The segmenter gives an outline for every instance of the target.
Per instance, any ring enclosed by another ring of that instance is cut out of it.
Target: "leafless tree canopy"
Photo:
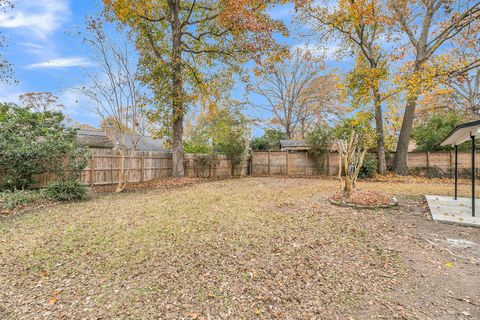
[[[328,121],[338,110],[339,93],[336,87],[336,80],[333,74],[324,74],[323,61],[313,56],[310,52],[297,49],[292,53],[292,57],[284,62],[273,65],[261,75],[257,85],[252,91],[263,97],[266,102],[258,107],[271,113],[272,117],[267,124],[273,127],[280,127],[286,134],[288,138],[299,137],[304,137],[305,133],[311,126]]]

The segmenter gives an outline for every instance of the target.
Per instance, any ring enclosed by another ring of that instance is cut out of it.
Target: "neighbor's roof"
[[[451,132],[449,134],[441,143],[442,146],[451,145],[459,145],[471,139],[471,136],[475,136],[479,134],[480,126],[480,120],[479,120],[459,125]]]
[[[113,148],[113,144],[103,131],[97,130],[80,129],[77,133],[77,140],[80,145],[93,148]]]
[[[79,129],[77,135],[77,140],[80,145],[89,147],[94,148],[112,148],[115,146],[113,144],[107,136],[106,133],[98,129]],[[169,150],[165,149],[162,140],[154,139],[148,136],[143,136],[140,140],[137,145],[137,151],[152,151],[169,152]],[[130,149],[132,145],[132,140],[131,136],[127,136],[127,149]]]
[[[305,147],[306,145],[306,144],[305,140],[280,140],[281,147]]]

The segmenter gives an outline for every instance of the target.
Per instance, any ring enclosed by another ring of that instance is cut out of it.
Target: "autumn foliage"
[[[258,64],[264,59],[279,59],[283,50],[273,37],[275,32],[287,33],[285,26],[279,21],[272,20],[266,12],[269,6],[276,1],[235,1],[231,0],[211,1],[187,1],[177,0],[165,1],[143,0],[103,0],[110,18],[131,27],[136,40],[136,45],[141,57],[140,62],[145,73],[140,77],[152,90],[155,96],[156,111],[152,112],[151,120],[160,124],[158,135],[167,137],[171,141],[173,156],[173,176],[184,176],[183,159],[183,132],[184,118],[188,107],[210,96],[223,94],[223,88],[231,81],[234,74],[240,72],[244,63],[254,59]]]

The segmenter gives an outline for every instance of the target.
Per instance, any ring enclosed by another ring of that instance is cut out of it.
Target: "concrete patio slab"
[[[456,200],[452,197],[429,195],[425,195],[426,199],[432,215],[433,220],[441,222],[458,224],[467,226],[480,227],[480,205],[476,205],[476,210],[477,216],[472,218],[471,205],[471,198],[459,198]]]

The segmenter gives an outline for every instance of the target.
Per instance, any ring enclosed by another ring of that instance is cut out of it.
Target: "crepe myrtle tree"
[[[342,193],[344,198],[350,199],[352,191],[355,189],[357,180],[366,154],[368,149],[366,139],[352,129],[350,136],[342,139],[336,139],[335,143],[339,154],[339,167],[338,176]]]
[[[145,89],[139,79],[139,71],[138,62],[133,53],[133,49],[129,43],[126,34],[116,31],[116,37],[107,32],[103,19],[89,19],[87,23],[87,29],[82,39],[92,50],[93,59],[98,63],[98,71],[87,75],[91,84],[75,89],[92,101],[94,105],[93,111],[101,120],[101,126],[114,147],[121,154],[119,177],[115,192],[122,192],[127,186],[131,170],[132,160],[136,154],[139,141],[144,137],[149,128],[147,119],[148,105]]]

